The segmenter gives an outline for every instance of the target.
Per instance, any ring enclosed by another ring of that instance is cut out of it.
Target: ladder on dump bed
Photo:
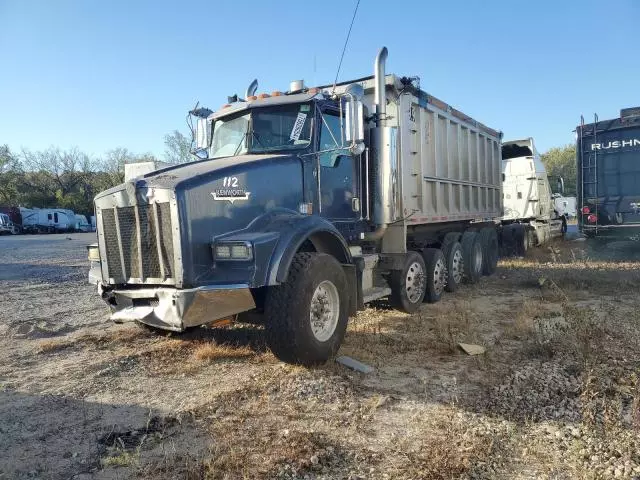
[[[584,129],[584,117],[581,115],[580,148],[582,159],[581,165],[582,187],[582,197],[581,214],[584,210],[585,204],[585,200],[587,196],[585,191],[588,185],[594,187],[588,190],[595,200],[595,213],[596,219],[598,218],[598,178],[597,174],[598,156],[598,149],[592,149],[585,152],[583,143]],[[593,134],[593,144],[597,144],[597,133],[598,115],[594,113]],[[598,228],[598,221],[596,220],[595,227],[596,235]]]

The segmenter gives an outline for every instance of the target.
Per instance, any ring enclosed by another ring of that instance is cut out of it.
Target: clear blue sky
[[[308,85],[332,82],[355,1],[327,0],[321,2],[293,1],[192,0],[185,1],[0,0],[0,144],[40,150],[52,145],[67,148],[75,146],[95,156],[120,145],[138,153],[164,154],[163,136],[175,128],[186,132],[184,116],[197,100],[215,110],[233,93],[242,94],[253,77],[260,79],[260,91],[285,90],[292,79],[304,78]],[[573,132],[581,113],[590,117],[596,110],[602,119],[618,116],[620,108],[640,105],[640,38],[638,34],[640,0],[580,1],[545,0],[429,1],[386,2],[362,0],[340,76],[342,80],[371,74],[374,57],[382,44],[389,48],[388,72],[420,76],[422,88],[490,126],[504,131],[506,138],[534,136],[540,150],[573,142]]]

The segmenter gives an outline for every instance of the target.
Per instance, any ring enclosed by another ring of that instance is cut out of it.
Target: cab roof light
[[[270,95],[266,93],[262,93],[258,95],[257,98],[261,100],[261,99],[265,99],[270,97]]]
[[[249,101],[253,101],[257,100],[258,97],[254,95],[250,96],[248,96],[246,100]]]
[[[271,94],[271,96],[275,97],[277,96],[281,96],[284,94],[280,91],[273,91]]]

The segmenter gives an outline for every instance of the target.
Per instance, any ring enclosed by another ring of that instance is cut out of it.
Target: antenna
[[[340,59],[334,82],[333,84],[332,93],[333,94],[335,90],[338,78],[342,63],[347,46],[350,35],[355,19],[357,11],[359,6],[360,0],[357,0],[352,19],[344,45]]]

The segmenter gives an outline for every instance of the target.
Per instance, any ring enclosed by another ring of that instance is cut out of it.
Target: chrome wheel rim
[[[328,340],[332,336],[336,329],[338,322],[340,310],[340,300],[337,288],[331,281],[325,280],[318,285],[312,297],[310,312],[310,322],[313,335],[318,341],[323,342]]]
[[[438,259],[434,266],[433,281],[433,285],[435,293],[439,295],[443,292],[445,286],[446,280],[446,268],[443,259]]]
[[[450,278],[452,278],[455,284],[461,283],[463,275],[463,257],[461,251],[458,249],[456,249],[453,254],[452,264],[451,268],[451,272],[449,272]]]
[[[424,289],[425,281],[424,269],[418,262],[414,262],[408,267],[405,283],[405,287],[408,300],[412,303],[420,302],[422,293]]]

